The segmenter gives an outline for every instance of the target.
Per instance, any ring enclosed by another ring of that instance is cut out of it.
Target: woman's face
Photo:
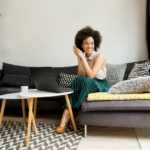
[[[85,52],[87,57],[88,57],[93,53],[94,49],[94,39],[91,37],[89,37],[84,40],[83,41],[82,47]]]

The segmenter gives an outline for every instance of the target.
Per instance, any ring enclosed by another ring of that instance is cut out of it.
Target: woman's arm
[[[78,59],[78,76],[85,76],[83,67],[81,59],[77,53],[76,48],[76,46],[73,46],[73,50]],[[83,52],[80,53],[83,54]]]
[[[102,54],[98,54],[94,62],[94,64],[92,70],[89,66],[85,57],[82,57],[81,60],[83,63],[83,64],[85,75],[89,77],[90,78],[94,78],[97,74],[99,71],[101,67],[105,67],[105,59],[103,55]]]
[[[79,57],[78,59],[78,76],[84,76],[84,72],[81,59]]]
[[[82,51],[76,47],[74,45],[73,50],[74,52],[78,58],[78,68],[79,66],[78,71],[79,76],[81,72],[81,69],[83,69],[84,74],[88,77],[90,78],[94,78],[97,74],[99,71],[101,67],[105,67],[105,59],[103,55],[102,54],[98,54],[94,62],[93,68],[91,70],[90,66],[89,66],[87,61]],[[83,67],[82,68],[82,63],[83,63]]]

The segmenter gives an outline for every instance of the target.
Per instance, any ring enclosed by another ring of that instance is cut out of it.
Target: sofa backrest
[[[106,78],[107,78],[110,85],[111,86],[123,80],[127,80],[128,77],[131,71],[134,66],[135,63],[142,63],[148,60],[144,60],[142,61],[133,62],[121,64],[111,64],[107,63],[106,66],[107,70],[107,74]],[[30,77],[29,87],[31,88],[35,88],[35,86],[32,78],[31,75],[29,67],[13,65],[11,64],[3,63],[3,67],[1,71],[0,69],[0,82],[6,74],[19,75],[25,76],[26,77]],[[53,67],[53,70],[56,77],[57,82],[59,83],[60,77],[59,78],[60,73],[70,74],[77,75],[78,70],[78,66],[76,65],[77,66],[60,67]]]
[[[3,63],[2,70],[0,70],[0,86],[6,87],[4,86],[10,87],[8,86],[15,87],[21,87],[19,86],[26,85],[30,87],[28,88],[35,88],[35,85],[32,77],[31,76],[30,68],[25,66],[13,65],[14,64]],[[53,67],[53,70],[55,75],[58,82],[59,84],[59,75],[60,73],[73,74],[77,75],[77,73],[78,67],[76,66],[71,66],[69,67]]]

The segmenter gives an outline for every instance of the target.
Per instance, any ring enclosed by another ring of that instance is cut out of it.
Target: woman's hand
[[[75,46],[73,46],[73,50],[76,56],[81,59],[85,57],[82,51]]]

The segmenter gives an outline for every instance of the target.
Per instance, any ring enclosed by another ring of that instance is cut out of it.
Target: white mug
[[[28,86],[21,86],[21,92],[28,92]]]

